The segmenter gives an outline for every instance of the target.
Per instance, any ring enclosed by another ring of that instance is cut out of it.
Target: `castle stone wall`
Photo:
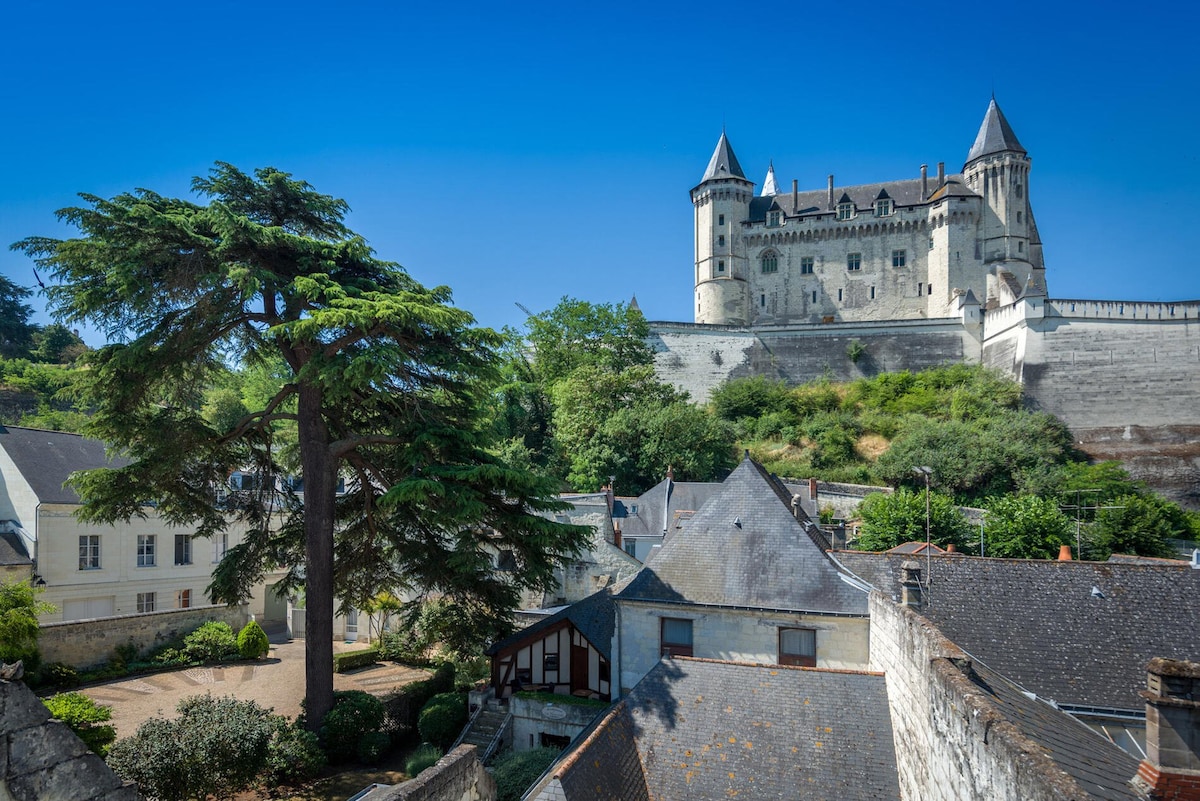
[[[443,757],[432,767],[424,771],[417,777],[394,787],[375,790],[364,797],[364,801],[464,801],[494,801],[498,794],[495,781],[478,760],[475,745],[462,745]]]

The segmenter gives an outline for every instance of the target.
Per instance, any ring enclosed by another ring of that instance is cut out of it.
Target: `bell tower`
[[[744,244],[741,240],[741,223],[748,218],[754,184],[746,178],[723,130],[701,182],[690,191],[694,207],[695,267],[695,323],[745,325],[749,323],[748,261]]]

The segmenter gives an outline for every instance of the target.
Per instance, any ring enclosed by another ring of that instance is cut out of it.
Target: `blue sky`
[[[35,234],[66,235],[52,215],[82,191],[108,196],[136,187],[185,196],[191,178],[222,159],[245,169],[278,166],[351,203],[350,225],[424,283],[452,286],[456,302],[491,327],[522,322],[519,302],[538,312],[566,295],[597,302],[627,301],[634,293],[650,320],[691,320],[692,214],[687,192],[700,178],[723,125],[748,176],[759,183],[773,158],[781,187],[821,188],[831,171],[840,185],[917,176],[922,163],[959,171],[993,92],[1034,162],[1029,191],[1044,244],[1052,297],[1157,300],[1200,299],[1193,221],[1200,167],[1195,145],[1200,62],[1191,53],[1200,12],[1194,5],[1089,4],[1083,13],[1055,2],[1002,4],[1002,17],[987,15],[997,4],[663,3],[277,3],[24,3],[7,8],[0,49],[0,153],[0,244]],[[23,255],[3,250],[0,272],[25,287],[34,285],[31,265]]]

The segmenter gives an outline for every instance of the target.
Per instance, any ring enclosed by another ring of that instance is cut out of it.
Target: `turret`
[[[695,213],[695,287],[696,301],[695,322],[700,323],[744,325],[749,321],[748,261],[740,233],[741,222],[748,218],[754,184],[746,178],[723,131],[701,181],[691,192]]]

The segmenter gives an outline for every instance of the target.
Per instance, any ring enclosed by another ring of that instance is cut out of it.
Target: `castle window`
[[[723,226],[724,226],[725,222],[725,217],[722,213],[718,217],[718,225]]]
[[[906,250],[900,249],[902,250],[893,250],[892,255],[893,267],[897,268],[906,266]]]
[[[722,259],[718,263],[718,272],[724,272],[725,270],[725,263]]]
[[[718,246],[725,246],[725,236],[723,235],[719,235],[718,238]]]
[[[1015,187],[1015,193],[1017,198],[1023,198],[1023,186],[1018,183]]]
[[[1023,214],[1021,211],[1017,211],[1016,215],[1016,219],[1018,223],[1021,223],[1023,219]]]
[[[843,290],[839,288],[838,291],[838,300],[840,303],[843,299]]]
[[[779,227],[781,224],[781,213],[778,211],[769,211],[767,218],[767,227]]]
[[[849,253],[847,256],[847,269],[850,271],[857,271],[861,269],[861,253]]]
[[[774,273],[778,271],[778,255],[773,252],[767,252],[761,258],[761,273]]]
[[[1018,252],[1023,252],[1023,241],[1018,241]]]
[[[918,283],[918,288],[917,295],[919,296],[923,294],[924,285],[922,281]]]
[[[811,292],[812,303],[816,304],[817,300],[817,293],[815,290]]]
[[[934,240],[931,236],[928,241],[928,247],[931,251],[934,247]]]
[[[891,198],[882,198],[875,201],[875,216],[882,217],[891,215],[893,210]]]
[[[870,299],[875,299],[875,287],[871,285],[870,290]]]
[[[932,285],[931,283],[927,285],[927,295],[932,295]]]
[[[814,270],[814,257],[801,257],[801,274],[812,274]]]
[[[765,307],[765,294],[760,294],[760,307]]]
[[[849,220],[853,218],[854,214],[854,204],[851,202],[845,202],[837,204],[836,217],[839,220]]]

